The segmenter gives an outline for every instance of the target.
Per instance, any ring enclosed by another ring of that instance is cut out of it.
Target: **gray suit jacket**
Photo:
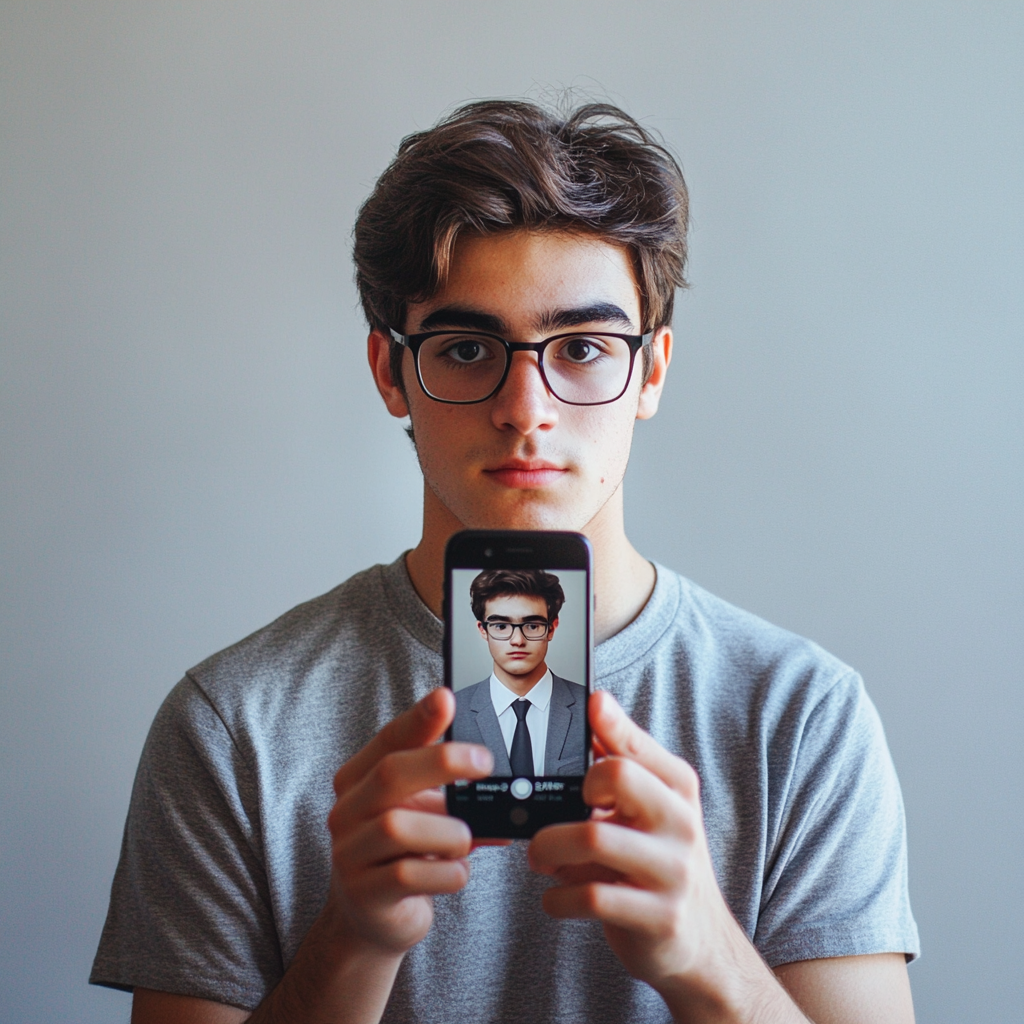
[[[586,771],[585,729],[586,709],[586,691],[584,686],[564,679],[552,673],[552,695],[549,713],[545,758],[545,775],[583,776]],[[457,706],[452,728],[452,738],[457,741],[482,743],[490,749],[494,757],[494,776],[511,777],[512,773],[508,755],[490,696],[489,678],[455,692]]]

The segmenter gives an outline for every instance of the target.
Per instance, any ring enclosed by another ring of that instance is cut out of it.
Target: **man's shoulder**
[[[374,629],[380,617],[378,611],[384,597],[380,576],[383,566],[376,565],[354,575],[329,591],[295,606],[271,622],[237,642],[209,656],[189,671],[191,678],[204,681],[225,680],[239,674],[250,678],[268,671],[279,670],[298,659],[306,659],[329,647],[335,646],[349,635]]]
[[[246,718],[270,717],[297,709],[306,714],[311,706],[352,699],[358,690],[362,699],[387,704],[388,679],[405,690],[394,698],[403,706],[432,684],[440,669],[440,627],[412,591],[400,560],[390,565],[376,565],[356,574],[328,592],[299,605],[242,640],[202,661],[186,675],[225,719],[244,714]]]
[[[584,699],[586,694],[586,689],[584,685],[568,679],[552,672],[553,684],[556,688],[559,684],[566,688],[573,698],[578,701]]]
[[[457,704],[456,714],[469,710],[470,704],[477,698],[481,696],[486,692],[489,697],[490,677],[458,689],[455,693]]]
[[[787,704],[794,699],[813,703],[842,680],[860,686],[859,678],[849,666],[811,640],[775,624],[716,595],[676,572],[658,565],[658,580],[648,606],[632,624],[607,643],[608,652],[598,649],[599,678],[624,673],[636,677],[637,670],[673,680],[673,685],[683,685],[701,704],[732,705],[738,709]]]

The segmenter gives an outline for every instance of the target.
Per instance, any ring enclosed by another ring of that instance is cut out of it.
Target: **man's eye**
[[[491,359],[492,355],[488,347],[479,341],[471,339],[465,339],[449,344],[444,351],[443,355],[454,362],[462,364],[477,363]]]
[[[582,364],[591,362],[602,355],[603,351],[597,339],[584,337],[567,340],[559,349],[556,357],[571,363]]]

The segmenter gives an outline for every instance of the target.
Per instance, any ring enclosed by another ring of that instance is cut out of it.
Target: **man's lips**
[[[504,486],[515,489],[534,489],[548,487],[558,482],[568,471],[551,463],[539,460],[510,460],[497,467],[483,470],[487,477]]]

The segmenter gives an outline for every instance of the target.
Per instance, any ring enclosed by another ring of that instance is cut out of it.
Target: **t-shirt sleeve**
[[[252,1010],[283,974],[259,836],[259,810],[252,774],[212,704],[188,676],[170,693],[153,722],[137,772],[107,917],[90,979],[92,983],[131,990],[140,987],[199,997]]]
[[[771,966],[805,959],[890,952],[902,953],[911,959],[919,954],[919,936],[909,905],[905,817],[900,788],[877,713],[858,675],[851,673],[838,680],[808,712],[795,711],[795,720],[779,723],[787,753],[777,749],[774,755],[788,763],[775,777],[785,780],[779,799],[781,813],[776,837],[769,851],[754,943]]]

